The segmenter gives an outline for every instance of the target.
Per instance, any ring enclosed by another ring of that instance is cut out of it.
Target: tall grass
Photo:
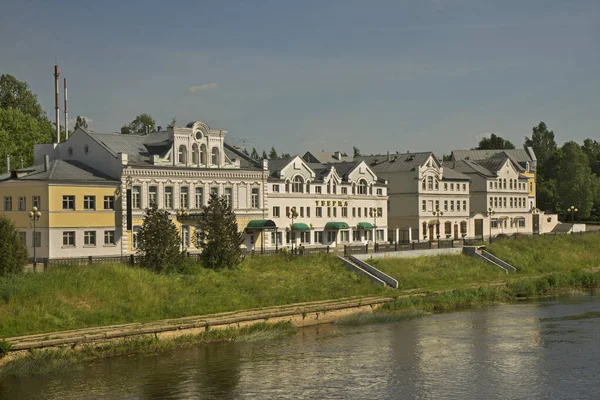
[[[200,268],[192,275],[161,274],[117,264],[75,267],[71,266],[57,267],[45,273],[0,278],[0,338],[28,334],[132,322],[139,322],[269,306],[337,298],[358,295],[375,295],[385,293],[385,289],[372,284],[367,280],[346,270],[336,258],[325,255],[288,259],[282,256],[249,258],[237,269],[216,271]]]

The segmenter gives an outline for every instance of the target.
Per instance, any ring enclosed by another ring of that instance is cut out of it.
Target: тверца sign
[[[337,206],[339,207],[344,206],[348,206],[348,201],[330,200],[316,200],[316,206]]]

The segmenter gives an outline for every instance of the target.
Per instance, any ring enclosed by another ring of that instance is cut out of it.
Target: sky
[[[90,120],[90,130],[114,133],[141,113],[148,113],[164,128],[174,117],[180,126],[199,119],[214,129],[228,130],[227,141],[233,144],[301,155],[307,151],[339,151],[351,153],[354,145],[364,154],[431,150],[440,155],[457,148],[473,148],[481,138],[493,132],[521,147],[534,126],[543,121],[555,132],[558,144],[569,140],[600,139],[600,2],[596,0],[514,0],[494,1],[480,0],[360,1],[350,0],[158,1],[4,0],[0,9],[0,74],[8,73],[29,84],[50,117],[54,118],[54,65],[58,62],[61,78],[68,78],[69,116],[84,115]]]

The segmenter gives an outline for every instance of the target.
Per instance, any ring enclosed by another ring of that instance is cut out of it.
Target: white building
[[[327,164],[309,164],[298,156],[281,159],[268,160],[269,177],[266,191],[268,218],[262,225],[248,226],[247,230],[256,242],[256,247],[295,246],[337,246],[360,243],[387,241],[387,189],[385,180],[381,179],[362,161],[343,162]],[[266,235],[259,234],[266,229],[271,232]]]
[[[362,160],[379,176],[389,181],[389,212],[388,225],[398,241],[429,240],[452,238],[456,239],[470,235],[469,227],[470,207],[470,178],[462,173],[443,167],[432,152],[412,153],[360,156],[356,160]]]

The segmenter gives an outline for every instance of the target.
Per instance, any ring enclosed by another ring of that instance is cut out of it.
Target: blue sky
[[[159,125],[166,126],[174,116],[180,124],[202,119],[213,128],[229,130],[229,141],[261,149],[273,146],[280,151],[303,154],[306,150],[351,151],[354,144],[363,154],[431,150],[441,155],[453,149],[475,147],[479,138],[493,131],[520,146],[541,119],[555,131],[559,143],[591,137],[600,140],[600,3],[596,0],[567,1],[539,0],[517,1],[449,0],[396,1],[258,1],[41,1],[5,0],[0,9],[0,73],[8,73],[28,82],[49,115],[53,116],[53,67],[57,59],[62,77],[69,79],[69,108],[71,116],[81,114],[93,120],[89,128],[101,132],[117,131],[141,112],[151,113]]]

